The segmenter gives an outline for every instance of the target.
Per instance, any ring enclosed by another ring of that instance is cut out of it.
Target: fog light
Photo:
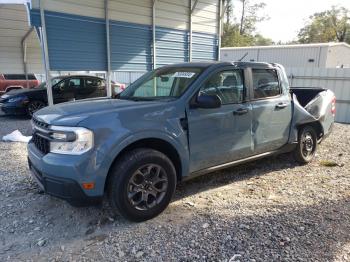
[[[90,190],[94,189],[95,185],[96,184],[92,182],[90,183],[82,183],[83,188],[86,190]]]

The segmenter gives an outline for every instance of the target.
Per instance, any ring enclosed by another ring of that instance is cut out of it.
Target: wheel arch
[[[107,176],[105,180],[104,190],[106,191],[107,187],[108,187],[111,176],[111,171],[113,167],[121,158],[125,153],[129,152],[134,149],[139,148],[148,148],[156,150],[162,153],[168,157],[173,163],[175,168],[178,181],[181,181],[183,174],[183,167],[184,163],[181,159],[181,156],[176,147],[169,142],[161,138],[155,138],[151,137],[149,138],[142,138],[135,141],[127,145],[121,150],[119,152],[114,158],[108,170]]]
[[[314,121],[312,122],[304,123],[297,126],[298,134],[302,128],[306,126],[308,126],[312,127],[315,131],[317,135],[317,139],[319,140],[322,139],[322,138],[324,134],[324,130],[322,124],[318,121]]]

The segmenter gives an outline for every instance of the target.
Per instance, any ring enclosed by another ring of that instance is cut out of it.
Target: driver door
[[[198,96],[203,94],[219,96],[222,103],[221,107],[212,109],[198,108],[189,108],[188,120],[190,148],[190,173],[246,157],[252,154],[251,145],[251,133],[252,111],[250,104],[244,101],[246,93],[243,74],[243,70],[237,69],[228,69],[213,74],[201,87],[199,91]]]
[[[65,79],[61,81],[54,86],[53,87],[53,94],[54,102],[55,104],[60,103],[71,101],[73,101],[75,100],[74,95],[74,89],[70,86],[71,80],[72,79]]]

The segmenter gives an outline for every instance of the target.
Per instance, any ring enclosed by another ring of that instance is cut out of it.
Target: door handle
[[[240,108],[234,111],[233,112],[234,115],[242,115],[248,113],[248,109],[244,108]]]
[[[277,107],[275,108],[282,109],[288,106],[288,103],[281,103],[283,102],[279,103],[275,106]]]

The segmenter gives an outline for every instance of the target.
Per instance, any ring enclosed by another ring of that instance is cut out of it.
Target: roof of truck
[[[203,62],[191,62],[175,64],[164,66],[167,67],[184,67],[184,68],[188,67],[192,67],[207,68],[213,66],[217,67],[234,65],[235,66],[242,68],[250,67],[267,68],[276,67],[276,64],[272,63],[262,62],[252,62],[234,61],[230,62],[212,61],[205,61]]]

